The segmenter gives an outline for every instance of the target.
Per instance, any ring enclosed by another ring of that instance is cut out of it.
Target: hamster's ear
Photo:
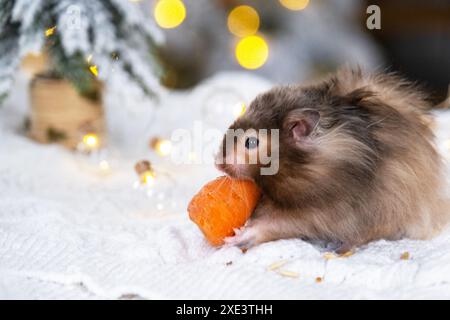
[[[297,109],[290,112],[286,117],[284,121],[283,128],[288,131],[289,136],[291,137],[296,141],[300,141],[309,136],[314,130],[317,126],[320,119],[320,115],[318,111],[312,110],[301,110]]]

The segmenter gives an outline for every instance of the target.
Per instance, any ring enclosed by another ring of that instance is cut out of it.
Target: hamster
[[[260,95],[251,103],[246,113],[235,121],[225,135],[220,151],[216,157],[216,167],[232,177],[254,180],[264,194],[246,225],[225,241],[229,244],[247,248],[266,242],[281,239],[298,238],[331,242],[339,244],[338,252],[343,252],[379,239],[397,240],[402,238],[427,239],[437,234],[446,224],[449,218],[449,207],[444,195],[444,164],[434,145],[434,136],[430,126],[429,106],[424,95],[413,85],[392,74],[367,74],[358,69],[345,68],[319,82],[308,86],[280,86]],[[279,168],[275,174],[261,174],[261,169],[268,166],[260,161],[248,162],[250,156],[262,147],[279,155],[270,160]],[[269,135],[258,135],[259,129],[278,129],[278,141],[272,142]],[[225,142],[232,131],[238,129],[242,132],[234,138],[235,145],[228,149]],[[245,136],[250,128],[253,136]],[[239,164],[238,159],[247,161]]]

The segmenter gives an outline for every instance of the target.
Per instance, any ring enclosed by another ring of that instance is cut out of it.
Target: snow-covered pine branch
[[[160,70],[158,61],[154,53],[158,44],[163,40],[162,34],[144,13],[150,11],[140,7],[144,4],[120,0],[0,0],[0,71],[0,98],[6,96],[10,89],[16,71],[23,57],[30,52],[45,51],[49,54],[55,71],[72,82],[81,93],[88,93],[93,90],[95,77],[89,70],[89,65],[97,65],[98,77],[108,85],[110,78],[115,77],[114,83],[122,83],[126,92],[127,86],[137,86],[144,95],[153,95],[160,91],[158,78]],[[44,31],[56,26],[55,32],[47,37]]]

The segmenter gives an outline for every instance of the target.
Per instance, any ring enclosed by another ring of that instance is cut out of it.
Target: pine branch
[[[0,69],[0,97],[4,97],[9,90],[10,82],[21,59],[29,48],[28,44],[33,41],[40,46],[44,45],[44,50],[48,51],[55,70],[60,76],[69,80],[81,94],[96,98],[97,79],[90,71],[86,59],[87,55],[95,54],[94,60],[99,62],[99,69],[105,71],[112,66],[123,69],[118,74],[127,74],[128,78],[148,96],[154,96],[160,87],[157,79],[161,73],[157,52],[157,35],[148,26],[149,21],[143,17],[138,5],[118,0],[101,0],[93,1],[71,0],[35,0],[29,5],[23,0],[0,0]],[[83,11],[81,33],[63,26],[67,9],[76,5]],[[44,39],[45,29],[57,26],[56,33]],[[98,76],[108,84],[107,72]],[[121,57],[119,62],[112,59],[113,55]]]
[[[66,55],[61,45],[61,40],[57,34],[51,45],[47,45],[48,51],[52,60],[55,70],[59,76],[70,81],[81,95],[94,100],[98,100],[97,82],[93,74],[89,71],[89,66],[86,62],[84,55],[82,53],[78,52],[70,56]]]

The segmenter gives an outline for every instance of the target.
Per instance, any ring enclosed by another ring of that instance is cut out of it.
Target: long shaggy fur
[[[399,239],[403,237],[425,239],[435,235],[447,223],[450,211],[447,202],[443,197],[443,163],[433,144],[434,137],[430,125],[430,118],[426,111],[429,107],[424,95],[415,87],[395,75],[383,74],[366,75],[359,70],[345,68],[327,79],[311,86],[278,87],[256,98],[245,115],[236,121],[231,127],[246,129],[279,128],[281,139],[279,149],[280,170],[275,176],[260,176],[252,165],[248,166],[247,177],[256,181],[263,190],[264,197],[244,232],[234,239],[235,243],[245,247],[276,239],[298,237],[341,242],[351,246],[361,245],[376,239]],[[283,125],[288,117],[294,112],[312,109],[319,112],[320,120],[305,145],[294,145],[288,142],[289,132]],[[232,164],[225,164],[223,168],[225,172],[231,173]]]

